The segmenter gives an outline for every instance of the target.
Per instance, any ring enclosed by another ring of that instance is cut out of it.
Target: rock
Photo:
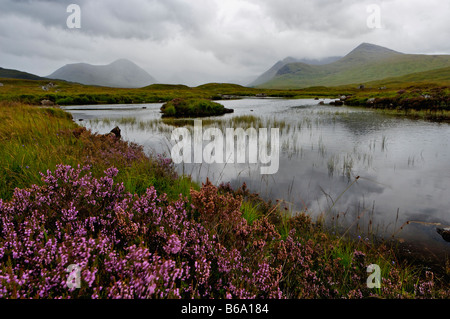
[[[46,106],[54,106],[54,102],[53,102],[49,100],[42,100],[41,103],[41,105]]]
[[[438,234],[440,234],[445,241],[450,242],[450,227],[446,228],[437,228],[436,230]]]
[[[325,102],[324,101],[320,101],[319,104],[320,105],[325,105]]]
[[[342,101],[346,101],[347,100],[347,96],[344,95],[340,97],[341,102]]]
[[[114,134],[115,137],[119,139],[121,138],[121,131],[119,127],[117,125],[112,131],[111,129],[110,135],[111,133]]]
[[[0,87],[3,87],[4,86],[3,83],[0,83]]]
[[[375,100],[375,98],[371,98],[367,100],[367,104],[372,105],[374,104]]]
[[[334,103],[335,106],[343,106],[344,104],[344,102],[340,100],[336,100]]]

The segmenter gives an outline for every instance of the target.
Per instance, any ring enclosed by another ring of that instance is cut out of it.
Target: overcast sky
[[[108,64],[119,58],[126,58],[136,63],[161,82],[194,85],[210,82],[230,82],[247,84],[278,61],[288,56],[299,58],[319,58],[344,55],[363,42],[373,43],[406,53],[450,54],[450,0],[366,0],[97,0],[72,0],[68,1],[46,0],[0,0],[0,67],[16,69],[44,76],[48,75],[65,64],[83,62],[94,64]],[[81,12],[81,28],[68,28],[67,21],[72,12],[67,12],[67,6],[72,3],[79,5]],[[373,3],[380,8],[380,25],[376,25],[376,11],[368,10]]]

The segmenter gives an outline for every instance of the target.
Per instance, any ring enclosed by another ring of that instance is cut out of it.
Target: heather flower
[[[27,189],[16,189],[10,201],[0,200],[0,298],[250,298],[363,298],[374,294],[363,286],[367,277],[364,265],[369,256],[357,249],[350,253],[350,266],[345,268],[339,257],[333,257],[334,243],[324,235],[302,237],[303,233],[310,232],[313,227],[309,219],[302,215],[292,219],[287,235],[281,236],[274,223],[277,218],[265,216],[248,225],[240,210],[243,196],[230,194],[225,188],[218,188],[207,181],[200,190],[191,192],[191,201],[181,197],[175,201],[169,201],[166,194],[159,194],[155,187],[150,187],[141,195],[127,193],[123,184],[114,181],[120,172],[112,166],[98,179],[91,174],[91,166],[77,166],[58,165],[55,170],[41,173],[43,186],[34,185]],[[402,290],[400,273],[393,266],[388,278],[383,278],[381,293],[386,296],[397,296]],[[435,289],[435,276],[427,271],[426,278],[414,284],[414,294],[424,298],[432,297]],[[69,265],[78,265],[81,288],[68,289],[69,274],[66,270]],[[344,273],[350,290],[337,292],[336,286],[342,278]],[[169,161],[161,160],[161,167],[168,168]]]
[[[176,254],[181,251],[182,245],[182,244],[180,240],[177,235],[173,234],[171,235],[170,235],[167,241],[167,245],[164,248],[165,251],[169,254]]]

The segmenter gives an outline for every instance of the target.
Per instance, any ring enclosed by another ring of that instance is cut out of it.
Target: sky
[[[333,56],[343,56],[363,42],[372,43],[405,53],[430,54],[450,54],[450,0],[245,0],[30,0],[0,0],[0,67],[20,70],[42,76],[47,76],[65,64],[82,62],[98,65],[108,64],[120,58],[129,59],[144,69],[161,83],[178,83],[193,86],[211,82],[226,82],[248,84],[278,61],[287,57],[317,59]],[[77,11],[67,10],[70,4],[79,5],[79,16]]]

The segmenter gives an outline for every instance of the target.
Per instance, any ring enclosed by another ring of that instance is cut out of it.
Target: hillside
[[[0,78],[20,79],[29,80],[46,80],[45,78],[29,73],[16,70],[12,69],[8,69],[2,68],[0,66]]]
[[[94,85],[121,88],[138,88],[153,84],[157,82],[153,77],[144,70],[129,60],[124,59],[120,59],[108,65],[93,65],[85,63],[68,64],[64,66],[48,76],[48,78],[57,79],[89,85]]]
[[[322,65],[331,63],[337,61],[342,57],[332,57],[321,59],[315,60],[317,59],[299,59],[288,57],[275,63],[272,67],[257,78],[251,83],[247,86],[254,87],[263,84],[269,81],[275,77],[280,69],[289,64],[294,63],[303,63],[313,65]]]
[[[335,86],[381,80],[386,78],[402,76],[414,73],[440,69],[444,67],[450,67],[450,55],[429,55],[405,54],[372,44],[363,43],[344,57],[332,63],[324,65],[312,65],[304,63],[290,63],[279,69],[274,77],[269,81],[258,86],[266,88],[303,88],[313,86]]]
[[[386,86],[393,87],[410,86],[412,83],[417,84],[423,83],[424,84],[433,84],[443,86],[450,86],[450,67],[442,68],[428,71],[412,73],[402,76],[396,77],[392,77],[380,80],[363,83],[367,86],[377,87]]]

